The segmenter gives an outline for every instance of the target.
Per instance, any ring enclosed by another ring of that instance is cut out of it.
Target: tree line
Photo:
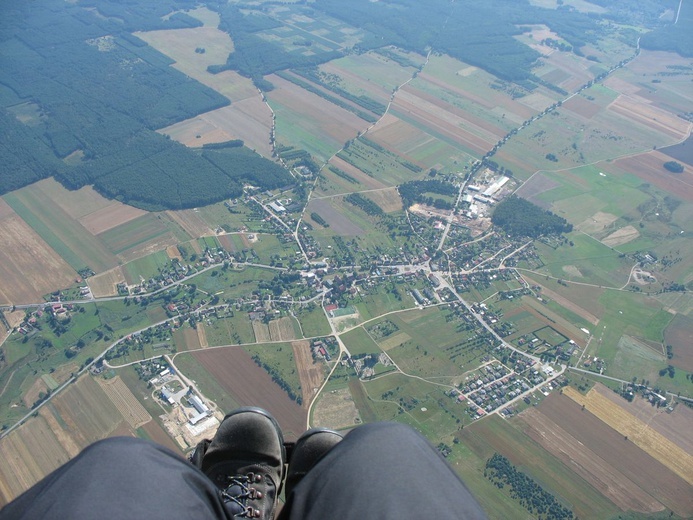
[[[519,470],[506,458],[496,452],[485,464],[484,476],[501,489],[508,485],[512,497],[520,501],[527,510],[541,520],[570,520],[574,518],[572,511],[558,502],[554,496],[545,490],[529,476]]]

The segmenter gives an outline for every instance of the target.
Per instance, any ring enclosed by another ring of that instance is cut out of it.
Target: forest
[[[207,67],[210,73],[217,73],[227,70],[235,70],[244,76],[252,79],[257,87],[269,92],[274,87],[262,77],[281,70],[292,68],[312,67],[339,57],[343,54],[337,51],[319,53],[307,56],[300,52],[288,53],[279,45],[268,41],[256,35],[257,32],[278,27],[281,23],[260,12],[242,13],[238,6],[220,3],[210,3],[209,7],[219,12],[221,21],[219,28],[229,34],[234,42],[234,52],[229,55],[226,64]]]
[[[267,189],[291,183],[290,175],[272,162],[233,142],[221,149],[191,150],[159,134],[155,130],[229,104],[228,99],[170,67],[172,61],[132,35],[128,31],[195,26],[200,22],[182,13],[163,21],[161,17],[176,8],[189,8],[194,4],[186,0],[173,1],[164,6],[155,1],[143,0],[133,4],[100,0],[89,0],[85,4],[98,10],[99,16],[77,4],[67,4],[60,0],[46,0],[39,3],[19,3],[8,8],[9,17],[2,16],[0,32],[0,53],[3,57],[3,66],[0,70],[0,132],[4,136],[0,148],[0,161],[7,166],[0,173],[0,194],[13,190],[52,175],[71,190],[90,184],[102,194],[145,209],[177,209],[202,205],[239,195],[244,181]],[[23,124],[17,119],[21,112]],[[116,22],[122,17],[127,23]]]
[[[540,54],[513,38],[522,32],[521,25],[526,24],[544,23],[560,35],[576,49],[596,40],[602,29],[596,19],[575,11],[544,9],[530,5],[528,1],[512,0],[492,0],[485,2],[451,2],[444,0],[435,0],[424,2],[413,0],[401,0],[392,3],[357,0],[350,2],[349,9],[344,9],[341,0],[316,0],[315,7],[354,26],[363,28],[381,37],[379,47],[392,44],[425,54],[427,46],[473,65],[478,66],[503,79],[511,81],[527,80],[533,77],[531,69]]]
[[[510,235],[519,236],[525,236],[535,238],[539,236],[566,233],[572,231],[572,226],[565,219],[539,207],[528,200],[512,195],[501,202],[495,209],[491,219],[493,224],[500,227]]]

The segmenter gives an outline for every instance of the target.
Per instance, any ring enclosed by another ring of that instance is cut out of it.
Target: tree
[[[684,171],[684,166],[679,163],[675,161],[668,161],[663,164],[663,167],[669,171],[675,173],[680,173]]]

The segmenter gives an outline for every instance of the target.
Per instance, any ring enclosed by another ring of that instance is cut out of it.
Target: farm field
[[[58,288],[71,285],[77,275],[76,271],[64,260],[32,229],[12,209],[4,200],[0,199],[0,240],[4,246],[0,250],[0,298],[4,304],[16,304],[42,301],[44,295]]]
[[[214,382],[230,394],[239,406],[250,405],[259,406],[269,411],[277,419],[283,430],[287,439],[296,439],[306,428],[306,414],[297,403],[289,398],[285,391],[273,382],[270,375],[253,361],[250,355],[242,348],[229,348],[209,349],[193,353],[194,358],[202,365]]]
[[[571,508],[578,518],[609,518],[615,515],[620,509],[586,481],[576,476],[573,470],[514,425],[514,421],[506,421],[495,415],[466,427],[457,435],[473,457],[478,458],[480,467],[495,453],[500,453],[519,469],[527,474],[556,497],[559,502]],[[482,494],[479,498],[483,502],[496,499],[497,495],[508,496],[494,486],[488,488],[489,495]],[[461,472],[463,478],[475,479],[475,475],[470,472],[468,468],[463,468]]]
[[[572,388],[564,388],[564,394],[593,414],[648,454],[660,462],[690,485],[693,485],[693,456],[681,448],[676,444],[615,403],[605,396],[610,391],[604,387],[597,385],[584,396]]]
[[[688,67],[692,67],[692,60],[671,52],[643,50],[638,58],[634,60],[626,67],[619,70],[618,74],[605,80],[606,85],[619,89],[636,99],[642,99],[656,107],[663,109],[675,114],[689,110],[691,102],[689,78],[686,72]]]
[[[503,35],[479,27],[480,38],[493,38],[495,53],[508,40],[519,54],[490,55],[484,47],[466,63],[442,52],[467,53],[474,32],[455,34],[446,25],[468,7],[440,1],[429,13],[444,23],[416,35],[430,20],[405,20],[404,12],[422,8],[415,2],[353,0],[339,17],[335,1],[261,1],[185,9],[170,20],[153,11],[140,20],[122,20],[132,27],[169,27],[199,19],[204,27],[144,32],[89,40],[89,52],[117,50],[143,59],[119,64],[131,73],[132,88],[162,89],[148,128],[197,151],[174,145],[181,154],[199,155],[205,145],[236,139],[288,170],[290,177],[268,167],[265,178],[250,159],[243,192],[209,206],[149,213],[103,197],[90,187],[71,192],[51,178],[0,196],[0,307],[0,457],[0,506],[97,439],[120,434],[151,439],[179,452],[194,445],[181,431],[193,408],[171,406],[157,396],[166,358],[172,373],[187,377],[216,415],[246,405],[265,407],[277,418],[289,442],[311,425],[345,430],[378,420],[402,422],[424,434],[461,476],[491,518],[532,518],[512,489],[487,479],[486,461],[498,452],[581,519],[630,520],[693,516],[693,412],[673,396],[691,397],[693,374],[693,241],[693,167],[690,162],[693,60],[662,52],[635,50],[636,37],[673,21],[675,13],[651,2],[598,6],[586,0],[529,0],[527,12],[547,15],[537,21],[511,6],[496,13],[501,23],[516,17]],[[101,156],[86,139],[56,132],[63,123],[48,102],[0,83],[0,105],[11,105],[0,119],[10,130],[20,128],[61,161],[54,171],[87,177],[114,158]],[[517,231],[490,222],[494,210],[510,192],[568,220],[564,232]],[[667,395],[667,407],[654,407],[638,396],[630,404],[613,391],[628,380]],[[190,100],[173,97],[155,78],[169,76],[171,66],[186,76],[178,92],[190,93]],[[107,361],[101,378],[85,373],[55,396],[60,385],[103,355]],[[229,99],[228,107],[188,111],[181,122],[170,109],[188,110],[188,101],[218,107],[225,102],[203,84]],[[147,156],[164,138],[153,133],[143,161],[165,172],[163,155]],[[29,40],[17,37],[0,46],[34,56]],[[357,19],[385,4],[395,10],[387,20]],[[64,303],[15,310],[10,305],[49,299]],[[22,425],[14,424],[49,396],[51,400]],[[685,163],[678,174],[663,168],[672,158]],[[137,126],[150,115],[119,113]],[[154,74],[139,78],[136,67],[155,66]],[[94,30],[111,26],[116,18],[95,20]],[[211,199],[217,189],[198,181]],[[396,42],[425,54],[405,50],[383,42]],[[210,73],[227,62],[233,70]],[[530,356],[503,348],[505,342]],[[400,35],[402,21],[412,30]]]
[[[272,75],[266,78],[276,86],[267,96],[270,105],[276,115],[277,140],[306,150],[320,160],[325,161],[341,148],[345,142],[366,129],[368,123],[352,113],[277,76]]]
[[[261,98],[256,96],[236,101],[232,105],[220,108],[174,124],[158,131],[189,147],[201,147],[206,144],[218,143],[238,139],[242,140],[245,145],[266,157],[270,157],[272,152],[271,147],[268,141],[272,122],[272,114]]]
[[[664,337],[666,344],[672,345],[673,349],[673,356],[671,363],[675,366],[689,372],[693,372],[693,317],[685,314],[677,314],[664,331]]]
[[[207,66],[225,63],[229,53],[233,51],[233,43],[229,35],[213,26],[195,28],[153,31],[136,33],[136,36],[143,40],[163,54],[167,55],[176,62],[173,66],[182,72],[215,90],[228,98],[233,102],[259,95],[250,80],[241,76],[233,71],[225,71],[218,74],[212,74],[207,71]],[[205,48],[205,53],[195,53],[196,48]]]
[[[646,399],[635,399],[629,402],[616,393],[611,391],[602,385],[596,385],[595,390],[616,405],[622,408],[636,418],[655,430],[689,454],[693,452],[693,440],[687,434],[688,429],[693,425],[693,410],[678,404],[672,411],[654,406]]]
[[[161,216],[161,214],[148,213],[135,219],[103,232],[98,236],[110,250],[125,262],[130,261],[150,253],[164,250],[168,247],[186,239],[187,235],[177,225]]]
[[[340,388],[331,390],[322,394],[313,408],[311,420],[311,425],[318,427],[326,427],[337,430],[353,427],[361,423],[360,415],[348,388]]]
[[[537,408],[528,409],[519,416],[519,422],[524,423],[523,431],[571,467],[624,511],[631,510],[647,513],[659,511],[666,507],[682,517],[690,516],[693,502],[689,497],[691,486],[633,443],[626,441],[622,435],[608,426],[595,416],[565,396],[553,393]],[[603,482],[608,482],[609,486],[603,486]],[[625,401],[614,394],[615,398]]]
[[[68,460],[89,444],[114,433],[134,435],[116,406],[93,378],[84,376],[50,404],[41,410],[37,419],[29,422],[7,436],[0,439],[0,450],[6,463],[0,467],[0,504],[8,502],[31,485]],[[124,422],[126,429],[119,429]]]
[[[664,191],[672,194],[686,202],[693,202],[693,167],[684,164],[684,171],[680,174],[674,174],[664,169],[662,165],[671,159],[661,152],[652,151],[647,153],[614,161],[612,168],[618,171],[630,173],[640,178],[643,182],[650,183]]]
[[[373,51],[358,55],[346,56],[319,66],[324,74],[337,76],[339,85],[350,93],[357,95],[365,95],[383,103],[387,103],[393,90],[409,79],[415,71],[424,61],[423,57],[414,53],[409,53],[390,47],[384,52]],[[401,61],[410,64],[406,67],[387,56],[390,52]]]
[[[302,394],[302,408],[307,409],[320,388],[324,382],[327,374],[327,366],[324,362],[314,360],[310,348],[310,341],[294,341],[292,344],[293,356],[298,372]]]
[[[410,117],[408,121],[389,112],[367,133],[368,137],[388,150],[401,156],[412,162],[423,165],[428,168],[434,167],[440,169],[460,169],[459,165],[468,163],[471,157],[461,146],[452,139],[445,136],[441,133],[417,124]]]
[[[272,115],[250,80],[241,76],[233,71],[225,71],[218,74],[212,74],[207,71],[207,66],[222,64],[233,50],[233,44],[228,34],[212,26],[198,28],[152,31],[136,35],[164,54],[175,60],[175,68],[224,95],[232,101],[232,105],[208,112],[159,130],[161,134],[169,135],[174,139],[190,147],[198,147],[208,143],[214,143],[237,139],[243,140],[246,145],[266,157],[271,157],[271,149],[268,140],[272,123]],[[200,48],[206,49],[204,53],[194,52]]]
[[[98,238],[91,234],[78,222],[72,219],[47,195],[34,184],[10,194],[6,194],[3,198],[22,219],[75,270],[89,267],[96,272],[104,271],[117,265],[117,259]]]

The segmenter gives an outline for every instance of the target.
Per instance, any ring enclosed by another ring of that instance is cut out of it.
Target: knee
[[[378,440],[388,441],[388,443],[397,442],[395,443],[404,442],[408,443],[413,442],[427,442],[422,435],[410,426],[393,422],[376,422],[362,425],[350,432],[349,436],[368,438],[369,441]]]
[[[156,445],[144,440],[138,438],[124,437],[112,437],[97,441],[85,448],[79,455],[80,458],[117,459],[123,461],[133,458],[137,459],[141,458],[143,453],[156,449]]]

